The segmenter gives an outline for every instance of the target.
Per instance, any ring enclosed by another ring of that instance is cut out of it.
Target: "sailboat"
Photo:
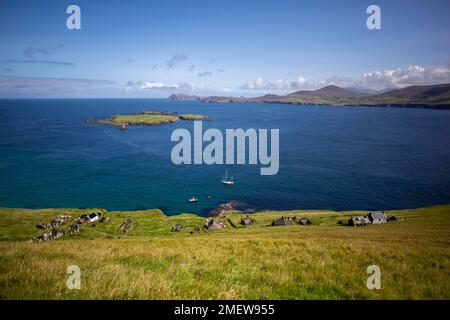
[[[192,196],[188,201],[192,203],[194,203],[198,201],[198,200],[199,199],[194,196]]]
[[[232,176],[230,177],[232,178],[228,179],[227,172],[227,170],[225,174],[225,175],[222,180],[222,183],[226,185],[233,185],[235,183]]]

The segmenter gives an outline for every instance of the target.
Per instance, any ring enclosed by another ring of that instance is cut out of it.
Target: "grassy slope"
[[[287,212],[255,213],[257,225],[245,228],[238,224],[241,215],[235,213],[229,218],[238,228],[229,227],[228,231],[205,232],[195,235],[172,233],[168,230],[177,222],[191,227],[202,224],[203,218],[188,214],[166,217],[158,210],[109,213],[112,222],[105,224],[98,223],[96,228],[83,226],[81,232],[73,237],[67,236],[54,242],[40,243],[27,243],[30,238],[40,233],[33,224],[66,212],[75,216],[90,210],[54,209],[38,210],[0,209],[0,298],[63,299],[81,298],[206,299],[272,299],[346,299],[403,298],[411,299],[450,298],[450,221],[450,205],[418,209],[388,212],[406,220],[382,225],[355,228],[336,225],[336,221],[359,212],[300,211],[287,214],[310,217],[313,226],[265,227],[273,219]],[[66,268],[73,263],[81,267],[82,273],[82,290],[66,290]],[[382,273],[382,289],[374,292],[366,288],[366,267],[373,264],[379,265]],[[136,222],[131,232],[120,239],[106,240],[105,235],[118,236],[117,230],[122,221],[130,216]]]

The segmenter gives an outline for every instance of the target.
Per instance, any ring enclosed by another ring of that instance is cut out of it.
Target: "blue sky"
[[[301,89],[314,89],[328,84],[379,89],[419,84],[450,82],[450,18],[450,2],[445,0],[333,1],[233,1],[150,1],[43,1],[1,0],[0,8],[0,97],[164,97],[173,92],[187,92],[206,95],[211,94],[252,96],[268,92],[285,93]],[[66,25],[66,9],[71,3],[81,7],[81,30],[67,30]],[[382,30],[369,30],[366,26],[367,8],[371,3],[381,7]]]

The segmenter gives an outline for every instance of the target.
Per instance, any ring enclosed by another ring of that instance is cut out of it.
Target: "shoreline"
[[[450,202],[446,203],[437,204],[415,207],[383,209],[384,208],[376,209],[346,209],[342,210],[330,209],[303,209],[299,208],[291,209],[258,209],[244,210],[233,208],[227,211],[227,213],[250,215],[265,213],[286,213],[293,212],[316,213],[334,213],[338,214],[343,213],[350,213],[352,212],[359,213],[375,211],[383,211],[387,213],[394,211],[413,210],[426,209],[450,206]],[[194,216],[200,218],[206,218],[215,216],[213,212],[222,206],[227,204],[227,202],[217,206],[206,215],[203,215],[192,212],[181,212],[173,214],[166,214],[161,208],[152,208],[124,210],[111,210],[103,208],[95,207],[72,208],[68,207],[44,207],[34,208],[12,207],[6,207],[0,206],[0,215],[2,210],[41,211],[48,211],[52,210],[59,211],[69,210],[78,211],[99,211],[107,213],[125,213],[129,214],[138,213],[153,212],[157,211],[167,218],[175,218],[187,215]]]

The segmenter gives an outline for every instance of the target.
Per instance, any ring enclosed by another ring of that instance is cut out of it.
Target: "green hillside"
[[[348,227],[335,223],[365,212],[302,211],[276,212],[263,212],[252,214],[257,224],[247,227],[239,224],[242,214],[234,213],[224,220],[228,227],[223,231],[205,231],[202,226],[204,218],[189,214],[167,217],[159,210],[120,212],[108,212],[100,210],[111,221],[80,226],[80,232],[74,236],[66,235],[57,240],[39,243],[28,241],[43,232],[35,227],[36,223],[50,220],[61,214],[69,214],[75,217],[93,210],[65,209],[27,210],[23,209],[0,209],[0,299],[287,299],[450,299],[450,205],[419,209],[391,211],[388,216],[395,215],[400,221],[364,227]],[[368,265],[379,265],[382,273],[382,290],[369,290],[366,286]],[[81,290],[66,289],[66,270],[69,265],[78,265],[81,270]],[[269,226],[272,220],[284,215],[310,218],[313,225]],[[122,222],[129,217],[135,224],[127,234],[117,232]],[[184,232],[170,232],[171,227],[178,222],[185,227]],[[191,235],[188,231],[196,226],[201,227],[200,233]]]

